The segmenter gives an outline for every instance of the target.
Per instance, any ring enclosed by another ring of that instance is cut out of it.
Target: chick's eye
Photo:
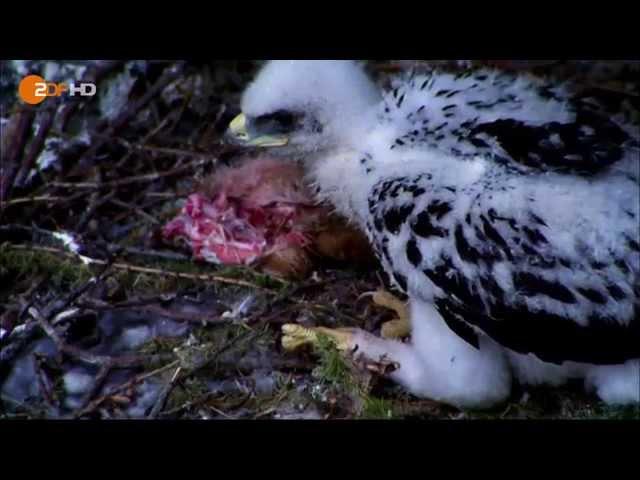
[[[286,111],[279,111],[274,113],[272,118],[275,122],[283,127],[288,128],[292,127],[294,125],[296,118],[294,114],[290,112]]]
[[[275,112],[259,116],[260,117],[255,118],[255,124],[257,128],[285,132],[295,128],[297,118],[298,116],[292,112],[284,110],[280,110]]]

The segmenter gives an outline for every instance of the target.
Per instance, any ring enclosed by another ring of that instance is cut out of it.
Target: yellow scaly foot
[[[333,329],[325,327],[306,327],[296,324],[286,324],[282,326],[283,336],[281,342],[284,349],[288,351],[294,351],[306,345],[311,345],[316,343],[318,339],[318,334],[323,334],[333,340],[338,350],[343,351],[352,350],[355,346],[353,339],[354,329],[348,328],[341,328]]]
[[[399,318],[384,323],[381,328],[381,337],[388,339],[399,339],[410,336],[411,330],[409,315],[409,311],[406,303],[402,301],[387,291],[383,290],[378,290],[371,294],[373,302],[377,305],[393,310]]]

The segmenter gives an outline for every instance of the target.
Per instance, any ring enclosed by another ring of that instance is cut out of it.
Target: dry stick
[[[123,139],[116,139],[126,147],[132,150],[139,150],[162,154],[181,156],[192,157],[201,157],[209,155],[205,152],[201,152],[190,150],[176,148],[166,147],[161,147],[150,145],[133,145],[125,140]]]
[[[135,265],[123,263],[112,263],[112,268],[131,272],[135,272],[156,275],[169,276],[177,278],[223,283],[246,287],[262,291],[266,293],[274,294],[276,291],[244,280],[207,274],[191,274],[155,268],[143,267]],[[23,245],[9,244],[8,247],[12,249],[30,251],[41,251],[61,255],[78,260],[78,256],[62,249],[29,245]],[[83,257],[90,263],[98,265],[106,265],[108,261],[86,257]]]
[[[50,307],[47,308],[46,313],[46,318],[51,318],[61,312],[78,299],[91,288],[103,280],[109,273],[111,262],[104,262],[104,267],[98,274],[98,275],[89,279],[82,285],[72,291],[61,301],[53,302]]]
[[[155,128],[142,138],[140,144],[144,145],[161,130],[164,128],[170,119],[170,114],[167,114],[164,120]],[[130,158],[134,151],[134,149],[130,149],[116,165],[116,169],[121,168],[128,159]]]
[[[223,353],[234,345],[239,341],[247,338],[252,339],[258,336],[260,332],[251,330],[247,330],[242,333],[237,335],[215,351],[212,355],[198,362],[182,374],[182,367],[178,367],[171,379],[164,387],[157,401],[149,415],[149,418],[155,418],[161,411],[169,395],[179,380],[181,381],[186,379],[212,363]]]
[[[79,405],[78,409],[84,409],[89,404],[91,400],[99,391],[102,387],[107,376],[111,371],[112,369],[110,365],[102,365],[99,370],[96,376],[93,384],[89,390],[85,394],[82,398]]]
[[[148,299],[111,304],[94,299],[90,299],[77,305],[84,310],[103,311],[108,311],[125,309],[131,311],[138,311],[152,314],[172,319],[181,322],[185,322],[194,323],[199,325],[227,323],[233,321],[219,316],[207,316],[177,312],[160,307],[156,304],[162,303],[164,299],[156,297]]]
[[[206,160],[201,160],[177,167],[171,170],[163,172],[148,174],[134,176],[112,181],[99,183],[97,182],[51,182],[51,185],[55,187],[66,188],[89,188],[93,189],[98,188],[112,188],[143,182],[150,182],[161,178],[175,175],[184,171],[204,165],[209,161],[205,159]]]
[[[41,152],[48,134],[53,124],[55,117],[57,104],[57,100],[54,104],[54,109],[48,109],[42,113],[42,120],[39,124],[38,131],[22,161],[20,169],[14,181],[14,186],[21,187],[29,172],[33,167],[38,157]]]
[[[161,222],[140,208],[134,205],[124,202],[120,200],[111,198],[110,203],[134,212],[140,216],[147,220],[151,223],[157,225],[161,223]]]
[[[111,125],[105,128],[100,137],[107,137],[98,139],[95,135],[98,131],[91,137],[96,139],[85,153],[81,157],[78,161],[76,168],[72,169],[71,175],[79,175],[92,163],[93,158],[101,147],[107,143],[108,139],[112,138],[116,132],[124,126],[145,106],[168,85],[182,74],[185,66],[185,62],[178,62],[168,69],[146,93],[142,97],[127,108],[111,122]]]
[[[106,203],[110,201],[115,195],[116,191],[112,191],[107,194],[103,196],[98,195],[98,192],[94,192],[92,196],[91,201],[87,209],[83,213],[75,227],[75,231],[79,233],[83,231],[88,223],[94,215],[97,209]]]
[[[217,359],[221,353],[227,350],[243,338],[246,338],[257,335],[255,331],[246,331],[233,338],[215,352],[208,358],[198,364],[181,375],[180,364],[180,360],[175,360],[157,369],[150,372],[138,375],[132,379],[115,388],[108,393],[92,401],[85,407],[74,413],[74,418],[79,418],[93,411],[105,401],[116,393],[127,389],[149,378],[174,368],[178,369],[168,384],[163,390],[164,396],[163,402],[164,402],[177,382],[180,374],[180,380],[187,378]],[[160,413],[159,409],[156,414]]]
[[[87,82],[96,84],[100,82],[100,80],[119,67],[125,62],[121,60],[115,61],[98,61],[89,67],[79,82]],[[85,97],[77,96],[79,97],[71,97],[65,105],[61,109],[57,121],[57,129],[63,133],[71,116],[80,105]]]
[[[8,344],[0,350],[0,372],[2,372],[5,365],[9,365],[14,359],[35,337],[39,330],[38,324],[34,322],[29,324],[23,324],[19,330],[17,326],[8,337]],[[28,291],[21,295],[22,298],[27,299],[43,285],[49,280],[50,275],[44,275],[37,278],[32,284]],[[27,303],[21,300],[20,303],[22,304],[18,318],[21,318],[28,308],[34,303],[33,299]],[[0,373],[0,383],[2,383],[2,376]]]
[[[156,418],[161,411],[164,407],[166,403],[168,397],[174,387],[178,377],[183,367],[178,366],[169,382],[164,385],[155,403],[147,417],[147,418],[151,419]]]
[[[207,392],[190,401],[188,401],[182,405],[168,410],[163,411],[159,414],[163,417],[171,416],[184,410],[188,410],[201,403],[207,400],[217,394],[214,392]]]
[[[38,418],[43,416],[44,412],[27,404],[5,394],[0,394],[0,399],[4,402],[13,404],[16,407],[25,410],[29,414],[30,418]]]
[[[147,306],[173,300],[178,296],[174,294],[167,295],[169,296],[159,295],[155,295],[151,297],[143,298],[132,298],[134,299],[113,303],[90,297],[79,303],[78,306],[85,309],[99,311],[123,309],[128,309]]]
[[[35,319],[48,336],[54,343],[56,347],[59,351],[85,363],[100,366],[106,366],[110,368],[125,368],[145,366],[150,363],[155,363],[166,357],[162,355],[143,356],[139,355],[124,355],[116,357],[112,357],[103,355],[97,355],[68,344],[63,340],[55,329],[36,307],[31,307],[28,311],[31,316]]]
[[[121,251],[128,255],[143,256],[154,258],[159,258],[167,260],[186,261],[192,260],[190,259],[192,258],[184,254],[168,251],[159,251],[151,249],[146,249],[134,247],[123,247],[117,244],[109,243],[104,247],[109,251]],[[49,236],[53,238],[55,237],[55,232],[33,226],[29,226],[17,224],[10,224],[6,225],[0,225],[0,233],[2,232],[23,231],[31,233],[37,233]]]
[[[106,400],[116,393],[127,389],[145,380],[146,379],[164,372],[178,366],[180,362],[177,359],[171,362],[150,372],[138,375],[128,381],[113,389],[107,394],[103,395],[92,401],[85,407],[74,413],[73,417],[78,418],[92,412]]]
[[[159,307],[156,305],[149,305],[145,306],[131,307],[131,310],[138,310],[173,319],[179,321],[193,323],[201,325],[206,324],[212,324],[227,323],[233,320],[223,319],[219,316],[212,317],[214,316],[207,317],[200,315],[192,315],[176,312]]]
[[[36,335],[40,329],[37,322],[34,322],[25,324],[23,329],[15,340],[13,340],[13,332],[11,336],[11,343],[0,351],[0,367],[4,365],[8,365]],[[95,277],[90,279],[82,285],[71,292],[64,298],[50,303],[45,312],[46,318],[53,318],[60,312],[64,310],[86,292],[90,288],[98,283],[108,272],[109,265],[107,263],[100,273]],[[42,284],[49,278],[45,276],[42,281],[34,285],[29,292],[37,291]],[[32,307],[34,301],[30,301],[22,309],[20,317]],[[23,227],[27,230],[31,227]],[[40,229],[30,229],[34,231]],[[43,230],[47,234],[48,232]]]
[[[130,205],[133,201],[133,203],[138,205],[136,208],[140,209],[141,212],[137,212],[142,214],[151,215],[146,213],[145,209],[151,208],[164,203],[168,200],[160,198],[151,199],[143,203],[145,197],[147,197],[145,190],[136,195],[133,199],[128,202],[120,202],[124,205]],[[122,220],[126,218],[130,218],[129,212],[125,211],[114,215],[112,219],[112,223],[118,223]],[[150,216],[150,218],[156,218],[151,216]]]
[[[58,208],[62,208],[66,205],[73,203],[74,201],[87,195],[91,193],[91,190],[81,190],[71,195],[66,197],[57,197],[60,199],[56,201],[55,206]]]
[[[52,408],[57,408],[54,402],[50,386],[48,383],[46,375],[41,366],[39,358],[35,355],[33,356],[34,368],[39,388],[43,395],[45,402]]]
[[[158,258],[166,260],[181,261],[188,261],[192,259],[189,256],[184,254],[167,251],[167,252],[150,249],[145,249],[133,247],[124,247],[123,252],[129,255],[144,256],[154,258]]]
[[[193,89],[190,89],[185,96],[179,109],[177,112],[175,120],[172,125],[168,132],[165,133],[169,136],[172,135],[174,131],[179,123],[188,105],[192,98],[193,94],[192,95]],[[193,86],[193,81],[192,84]]]
[[[42,196],[38,196],[17,198],[10,200],[4,204],[7,206],[16,205],[26,203],[49,202],[55,202],[66,199],[66,197],[44,195]]]
[[[10,122],[16,122],[15,127],[11,124],[4,128],[15,128],[15,133],[12,141],[7,148],[5,152],[0,152],[0,212],[4,211],[4,202],[9,199],[14,182],[14,180],[19,168],[18,161],[22,153],[30,132],[34,117],[34,110],[29,107],[23,107],[14,115],[17,117],[11,119]]]
[[[144,195],[148,197],[155,198],[163,200],[170,200],[187,196],[189,192],[145,192]]]

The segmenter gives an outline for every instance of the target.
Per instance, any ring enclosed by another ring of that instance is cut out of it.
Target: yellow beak
[[[258,147],[273,147],[288,145],[288,138],[283,135],[264,135],[251,138],[247,130],[246,119],[245,114],[240,114],[229,123],[228,134],[232,139],[244,145]]]

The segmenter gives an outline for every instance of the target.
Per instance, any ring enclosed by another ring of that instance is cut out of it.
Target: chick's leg
[[[411,394],[449,404],[461,408],[487,408],[503,401],[509,395],[511,383],[511,373],[508,362],[501,347],[488,337],[479,335],[476,344],[470,343],[453,332],[433,304],[414,299],[410,303],[410,315],[413,320],[412,337],[410,344],[393,339],[382,339],[360,329],[329,329],[321,327],[307,329],[298,325],[285,325],[283,341],[284,348],[317,342],[319,334],[325,334],[334,340],[340,349],[345,350],[363,363],[368,369],[378,371],[405,387]]]

